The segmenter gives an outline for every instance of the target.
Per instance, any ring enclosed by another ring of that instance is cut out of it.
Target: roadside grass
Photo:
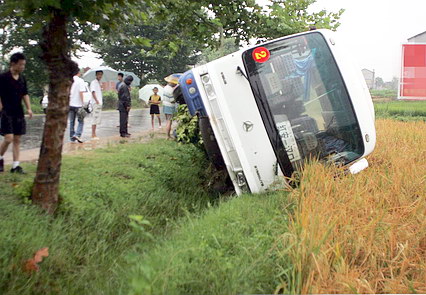
[[[297,293],[426,293],[426,157],[426,122],[399,122],[392,120],[376,120],[378,140],[374,153],[369,157],[370,167],[358,175],[339,176],[341,171],[317,164],[309,166],[304,170],[300,187],[290,194],[290,199],[298,204],[287,230],[282,236],[282,244],[296,245],[285,252],[294,266],[297,279],[294,286]]]
[[[422,121],[426,121],[426,101],[391,101],[389,102],[375,102],[374,106],[375,108],[376,116],[379,118],[390,118],[402,121],[414,121],[418,120]]]
[[[286,254],[286,246],[278,238],[280,233],[287,231],[287,223],[293,207],[287,200],[286,193],[282,193],[254,195],[244,195],[220,205],[205,212],[202,217],[195,219],[190,216],[180,223],[177,231],[170,237],[152,250],[142,255],[135,254],[133,258],[135,265],[133,269],[132,294],[269,294],[274,292],[278,286],[283,286],[283,292],[288,293],[291,289],[288,283],[292,273],[292,266]],[[287,273],[289,277],[282,275]]]
[[[91,152],[84,152],[78,156],[65,156],[63,162],[60,193],[62,200],[59,210],[54,217],[44,215],[24,197],[28,195],[35,170],[34,164],[23,164],[29,174],[24,176],[7,173],[0,175],[0,229],[0,294],[123,294],[128,292],[127,273],[130,267],[127,257],[129,251],[145,251],[161,236],[167,235],[174,226],[175,220],[188,214],[196,215],[216,202],[217,198],[208,192],[205,185],[208,180],[205,171],[207,164],[203,154],[198,150],[190,146],[182,146],[172,142],[160,140],[145,144],[120,145]],[[33,256],[34,252],[43,247],[49,247],[49,256],[42,262],[40,272],[33,274],[26,274],[22,269],[24,262]]]

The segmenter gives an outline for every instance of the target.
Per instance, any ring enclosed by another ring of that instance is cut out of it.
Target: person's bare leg
[[[19,161],[20,152],[20,148],[21,136],[19,135],[14,135],[13,138],[13,161],[15,162]]]
[[[5,134],[4,139],[0,147],[0,156],[3,156],[6,152],[10,144],[13,140],[13,134]]]
[[[92,138],[98,137],[96,135],[96,129],[97,125],[92,125]]]
[[[172,138],[171,137],[170,135],[172,122],[171,121],[171,115],[167,114],[166,117],[166,131],[168,139]]]
[[[161,128],[161,120],[160,115],[157,115],[158,120],[159,124],[159,128]]]
[[[151,118],[152,130],[154,130],[154,116],[156,115],[152,114],[151,113]]]

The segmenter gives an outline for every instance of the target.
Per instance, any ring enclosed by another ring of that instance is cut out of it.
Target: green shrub
[[[106,110],[116,109],[117,107],[118,100],[118,96],[117,92],[113,91],[104,91],[103,94],[103,109]],[[143,100],[139,99],[139,88],[135,87],[131,89],[132,108],[145,108],[148,106],[147,105]]]
[[[41,103],[42,98],[38,97],[30,97],[30,101],[32,112],[35,114],[41,114],[43,113],[43,109]]]
[[[184,143],[191,143],[200,148],[203,147],[202,137],[199,129],[198,120],[198,116],[191,116],[189,112],[186,104],[184,104],[179,106],[178,111],[175,117],[178,123],[176,131],[177,135],[177,141]]]

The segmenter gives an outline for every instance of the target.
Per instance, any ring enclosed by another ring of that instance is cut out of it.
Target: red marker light
[[[192,79],[187,79],[186,82],[187,85],[193,84],[191,83],[193,82]]]

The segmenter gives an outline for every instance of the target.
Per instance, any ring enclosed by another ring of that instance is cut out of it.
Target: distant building
[[[374,69],[373,71],[366,69],[362,69],[362,73],[369,89],[374,89],[375,87],[375,73]]]
[[[400,82],[399,84],[398,99],[426,100],[426,31],[423,32],[408,39],[408,42],[402,45],[402,61]]]
[[[409,38],[408,39],[408,43],[412,43],[417,44],[422,43],[426,43],[426,31]]]

